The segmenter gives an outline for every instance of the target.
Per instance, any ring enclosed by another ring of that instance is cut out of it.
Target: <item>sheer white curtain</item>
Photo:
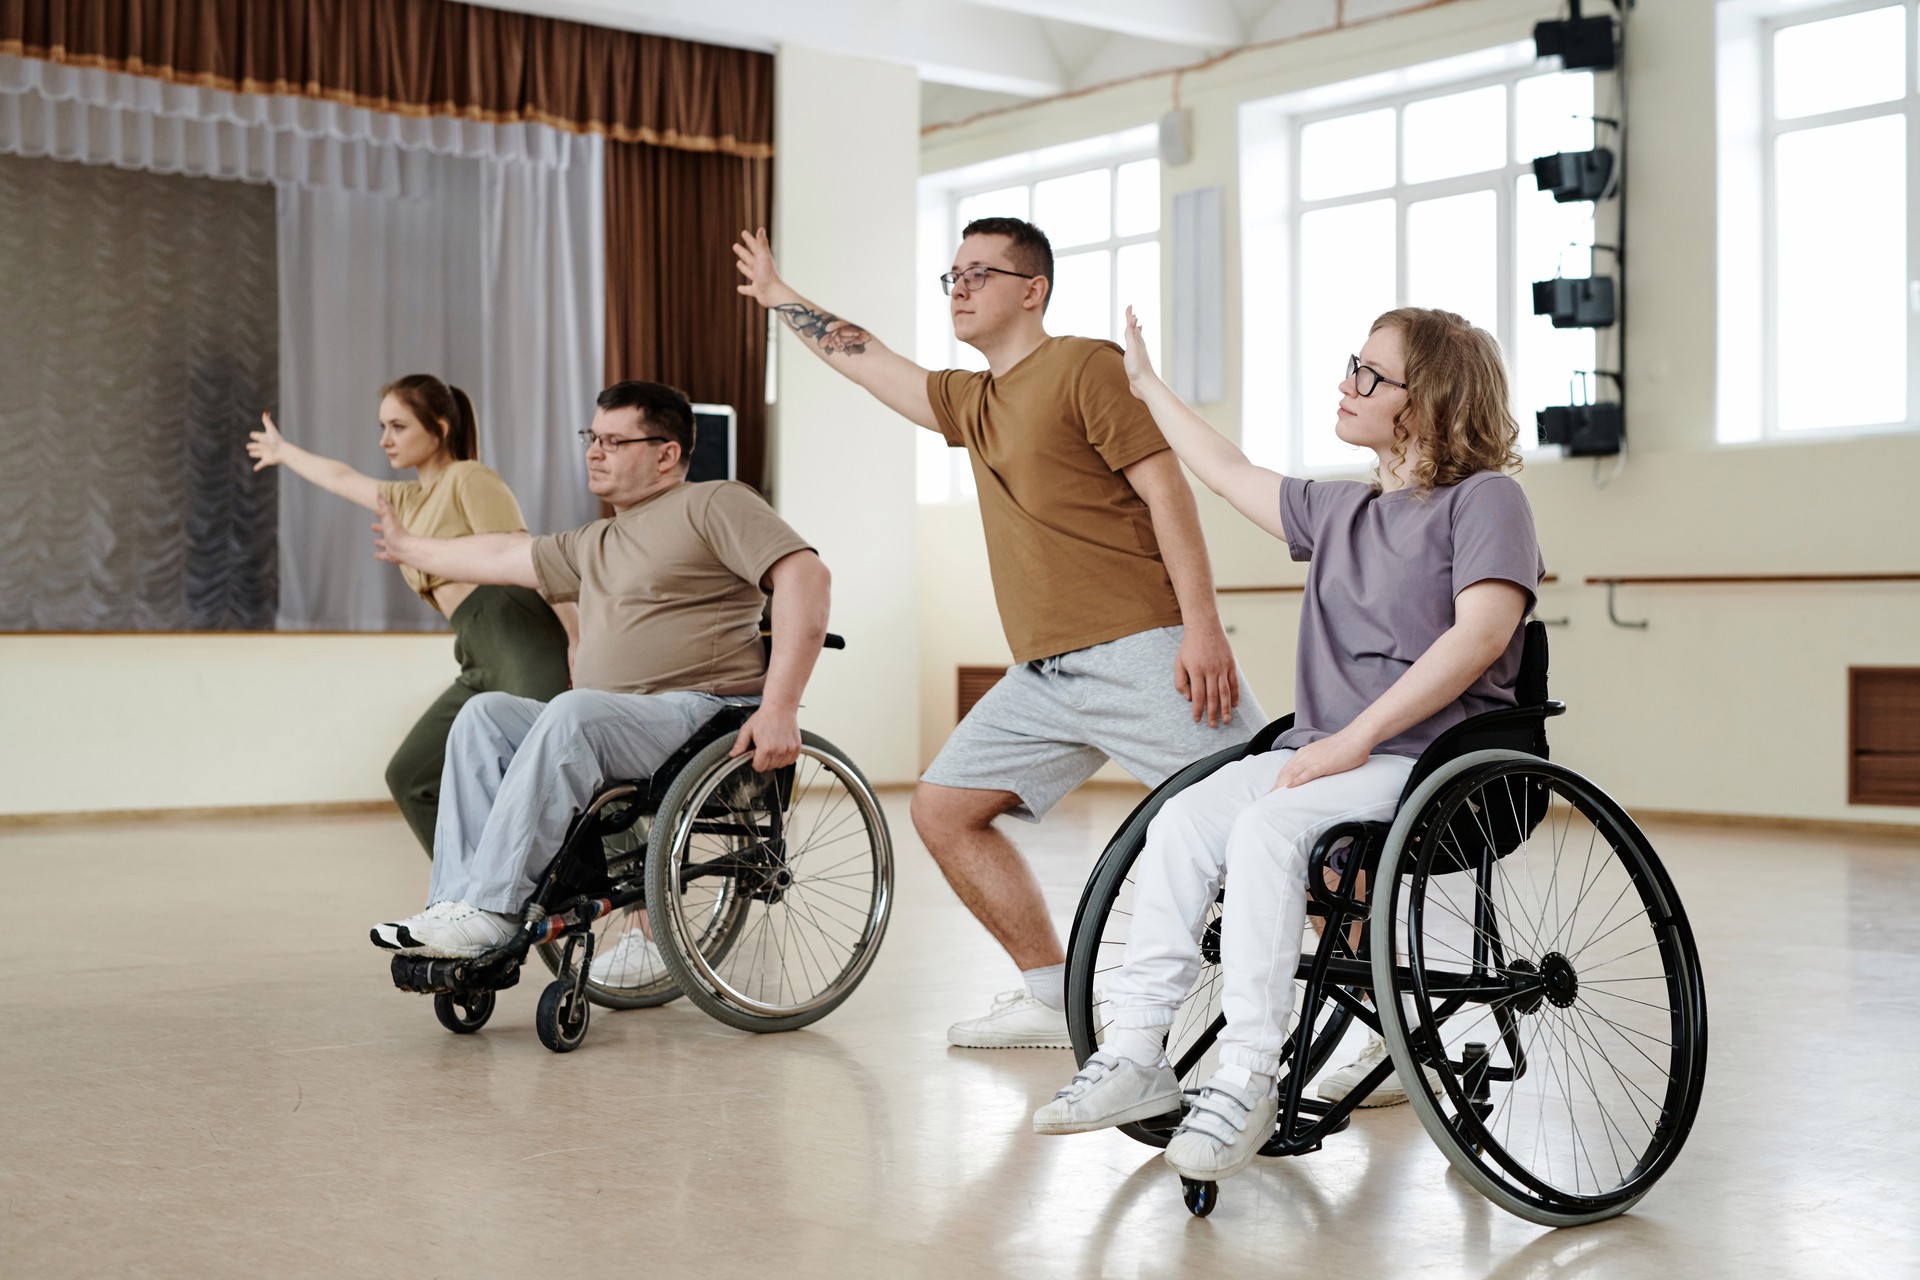
[[[408,118],[304,98],[240,94],[0,55],[0,152],[277,185],[281,426],[294,442],[383,478],[389,473],[377,445],[378,388],[406,372],[432,372],[464,388],[475,400],[483,459],[502,473],[536,532],[574,527],[596,515],[573,432],[588,423],[603,369],[604,151],[600,139],[528,124],[495,126],[442,118]],[[430,629],[444,624],[407,592],[395,569],[373,562],[365,512],[286,474],[279,493],[280,627],[291,629]]]

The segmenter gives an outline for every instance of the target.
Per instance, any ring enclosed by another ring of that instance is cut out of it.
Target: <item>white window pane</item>
[[[1895,6],[1784,28],[1774,33],[1774,108],[1777,118],[1786,119],[1895,99],[1905,94],[1905,13],[1902,7]]]
[[[1115,235],[1123,237],[1158,231],[1160,223],[1160,165],[1157,159],[1147,159],[1122,165],[1118,167]]]
[[[1533,445],[1536,412],[1542,408],[1598,399],[1592,373],[1596,360],[1596,331],[1589,329],[1553,329],[1550,317],[1532,315],[1532,286],[1535,281],[1592,274],[1593,206],[1583,203],[1560,204],[1541,192],[1530,174],[1517,180],[1515,206],[1516,258],[1514,347],[1508,357],[1514,376],[1514,399],[1523,445]],[[1611,267],[1611,257],[1601,259],[1603,268]]]
[[[1776,367],[1779,427],[1790,430],[1897,422],[1907,418],[1907,273],[1906,228],[1905,119],[1895,115],[1781,135],[1776,144]]]
[[[1150,351],[1158,351],[1161,339],[1160,274],[1160,246],[1156,241],[1122,247],[1118,252],[1116,267],[1118,283],[1114,304],[1113,332],[1116,340],[1123,340],[1126,307],[1131,306],[1146,333]]]
[[[1408,285],[1407,304],[1456,312],[1476,326],[1496,333],[1498,325],[1497,283],[1499,274],[1496,196],[1488,189],[1452,197],[1410,203],[1407,218]]]
[[[1053,335],[1071,335],[1112,339],[1111,254],[1104,250],[1055,257],[1055,293],[1046,315],[1046,330]]]
[[[1423,182],[1502,167],[1506,153],[1506,90],[1502,84],[1481,89],[1413,102],[1405,108],[1405,181]]]
[[[1590,150],[1595,146],[1593,76],[1587,72],[1563,72],[1531,77],[1518,82],[1515,90],[1516,136],[1514,160],[1525,164],[1540,156]]]
[[[1101,169],[1036,183],[1034,191],[1034,223],[1046,233],[1055,249],[1104,240],[1109,237],[1111,225],[1111,170]]]
[[[1364,344],[1375,318],[1394,307],[1396,282],[1395,202],[1380,200],[1305,213],[1300,219],[1299,332],[1300,367],[1297,371],[1303,464],[1311,468],[1364,466],[1374,460],[1371,452],[1339,442],[1333,429],[1339,395],[1338,385],[1345,377],[1347,358]]]
[[[1306,125],[1300,132],[1301,198],[1308,201],[1330,198],[1392,186],[1394,179],[1395,117],[1390,107]]]
[[[992,217],[1013,217],[1025,220],[1029,217],[1029,190],[1025,185],[978,194],[964,198],[959,202],[957,214],[958,229],[963,230],[966,225],[977,219]]]

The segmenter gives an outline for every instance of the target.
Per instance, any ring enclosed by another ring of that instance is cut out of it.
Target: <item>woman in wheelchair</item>
[[[1130,1124],[1179,1110],[1184,1094],[1166,1055],[1168,1031],[1202,968],[1203,931],[1217,899],[1222,907],[1218,931],[1205,933],[1222,971],[1218,1069],[1194,1097],[1166,1146],[1166,1160],[1183,1177],[1202,1184],[1239,1173],[1272,1137],[1302,945],[1309,853],[1331,825],[1390,820],[1422,750],[1445,730],[1473,715],[1514,704],[1526,616],[1544,571],[1525,494],[1507,474],[1519,461],[1502,356],[1493,338],[1452,313],[1404,307],[1381,316],[1340,383],[1335,431],[1342,441],[1374,451],[1379,463],[1375,482],[1300,480],[1256,465],[1177,398],[1152,370],[1137,323],[1129,313],[1126,365],[1134,393],[1148,405],[1173,449],[1201,480],[1310,565],[1301,616],[1293,725],[1269,749],[1229,762],[1172,796],[1153,819],[1137,864],[1124,964],[1103,979],[1107,1038],[1069,1083],[1033,1117],[1037,1133],[1066,1134]]]

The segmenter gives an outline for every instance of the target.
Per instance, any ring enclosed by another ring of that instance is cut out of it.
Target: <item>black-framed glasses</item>
[[[1036,279],[1037,275],[984,266],[974,266],[961,271],[945,273],[939,277],[944,293],[950,296],[956,284],[961,284],[969,294],[983,287],[991,274],[1002,274],[1025,279]]]
[[[583,429],[576,432],[580,438],[584,447],[590,450],[597,445],[608,455],[615,453],[624,445],[653,442],[667,442],[673,438],[653,436],[629,438],[601,437],[590,430]]]
[[[1364,397],[1370,396],[1381,384],[1406,390],[1407,384],[1386,378],[1377,371],[1362,363],[1357,355],[1350,355],[1346,376],[1353,381],[1358,395]]]

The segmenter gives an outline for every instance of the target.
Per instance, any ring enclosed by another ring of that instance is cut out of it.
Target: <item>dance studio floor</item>
[[[472,1038],[442,1031],[426,998],[396,993],[365,933],[371,922],[416,908],[426,867],[397,816],[0,828],[0,1275],[243,1277],[583,1275],[689,1277],[1101,1276],[1616,1277],[1920,1277],[1920,846],[1889,841],[1677,827],[1652,829],[1692,915],[1705,959],[1712,1037],[1707,1094],[1690,1144],[1666,1179],[1627,1217],[1558,1233],[1507,1216],[1454,1175],[1405,1107],[1367,1112],[1317,1155],[1258,1164],[1227,1185],[1211,1219],[1192,1220],[1157,1153],[1116,1134],[1039,1139],[1027,1119],[1072,1070],[1066,1051],[949,1051],[943,1028],[1012,984],[1009,967],[958,905],[911,834],[903,792],[887,797],[899,863],[897,910],[876,968],[850,1003],[808,1031],[760,1038],[728,1030],[683,1001],[655,1011],[596,1013],[585,1046],[566,1057],[542,1049],[531,1026],[543,972],[503,995],[492,1023]],[[1132,794],[1083,790],[1043,828],[1018,827],[1065,930],[1083,877]]]

